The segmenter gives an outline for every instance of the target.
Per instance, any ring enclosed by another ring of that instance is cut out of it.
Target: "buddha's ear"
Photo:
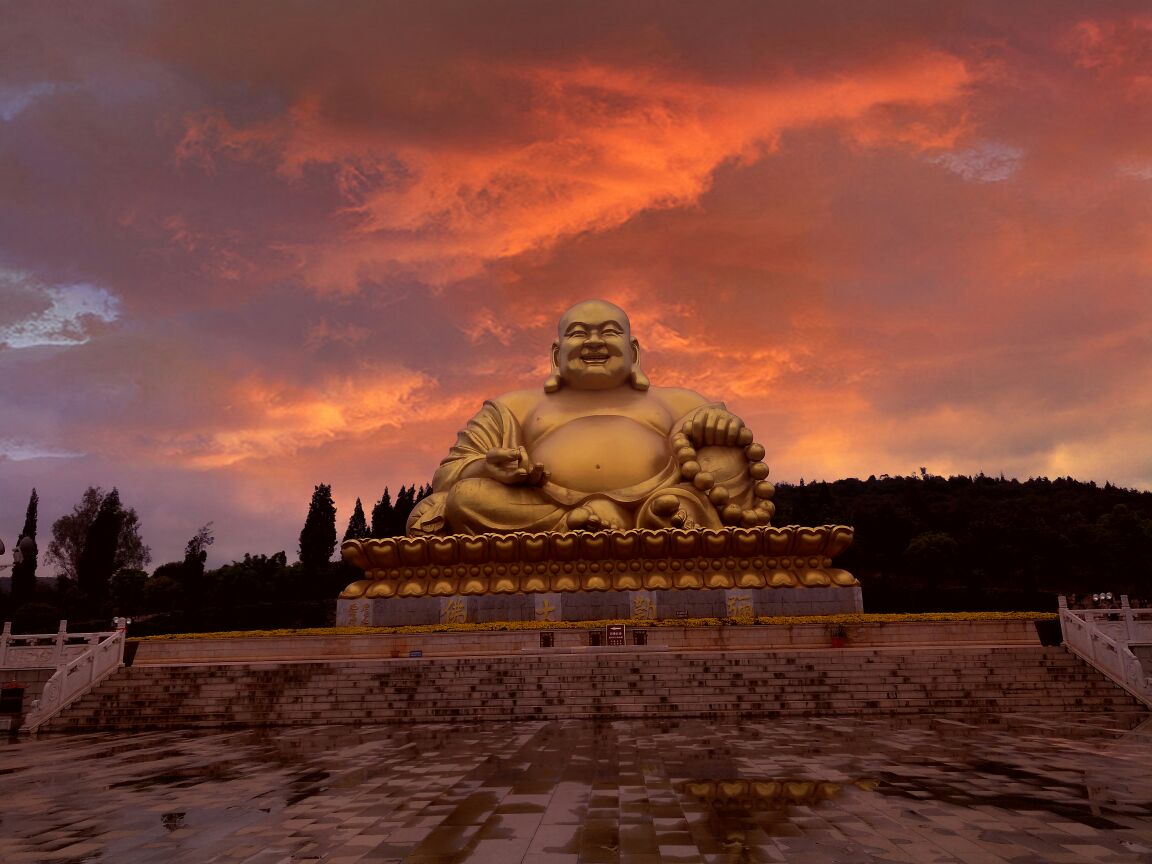
[[[638,340],[633,339],[631,343],[633,354],[633,361],[630,372],[630,383],[633,388],[640,391],[645,391],[649,389],[650,385],[650,381],[641,368],[641,353]]]
[[[552,346],[551,355],[551,366],[549,375],[544,384],[544,391],[547,393],[554,393],[560,389],[562,382],[558,362],[559,346],[559,342],[554,342]]]

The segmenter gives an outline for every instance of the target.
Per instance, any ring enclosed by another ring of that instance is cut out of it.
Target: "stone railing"
[[[5,622],[0,637],[0,669],[32,669],[57,668],[88,651],[91,647],[113,635],[113,631],[90,633],[67,633],[67,621],[61,621],[57,632],[45,634],[11,634],[11,622]]]
[[[590,591],[622,591],[680,589],[787,588],[854,586],[860,584],[849,572],[831,567],[833,558],[852,544],[853,530],[847,526],[640,529],[623,531],[426,536],[344,541],[342,558],[363,570],[366,578],[352,583],[340,595],[342,599]]]
[[[1059,612],[1064,644],[1074,653],[1095,667],[1146,704],[1152,707],[1152,678],[1132,649],[1131,645],[1152,644],[1152,610],[1130,608],[1126,594],[1119,609],[1070,609],[1064,596],[1059,597]]]
[[[90,644],[87,650],[57,668],[55,673],[46,683],[40,696],[24,719],[23,731],[33,733],[43,724],[106,678],[123,664],[126,629],[122,627],[114,632],[84,635],[104,638]]]

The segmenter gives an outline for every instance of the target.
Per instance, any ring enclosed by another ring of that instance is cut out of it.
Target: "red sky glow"
[[[688,386],[725,402],[755,430],[778,482],[908,473],[1066,476],[1152,490],[1152,16],[1141,2],[950,3],[590,2],[197,2],[0,3],[0,408],[0,540],[15,541],[32,486],[40,491],[40,545],[89,484],[119,487],[158,563],[178,558],[200,524],[215,521],[211,564],[284,549],[292,559],[314,484],[333,485],[341,534],[357,495],[369,508],[387,486],[427,482],[458,429],[486,397],[542,382],[557,316],[576,300],[602,296],[628,309],[654,383]]]

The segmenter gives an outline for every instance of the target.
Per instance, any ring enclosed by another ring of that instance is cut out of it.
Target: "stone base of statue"
[[[499,621],[573,621],[621,618],[650,619],[824,614],[862,611],[860,584],[849,572],[832,567],[832,558],[851,545],[852,529],[844,526],[685,528],[559,533],[527,533],[407,537],[346,541],[341,549],[344,559],[364,571],[365,578],[349,584],[338,600],[337,624],[384,626]]]
[[[639,621],[705,618],[747,618],[761,616],[804,616],[863,612],[862,595],[860,586],[797,589],[793,590],[764,588],[585,592],[436,597],[338,599],[337,604],[337,626],[403,626],[437,624],[530,621],[547,622],[631,619]]]

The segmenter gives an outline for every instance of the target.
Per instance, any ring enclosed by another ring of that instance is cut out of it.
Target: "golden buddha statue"
[[[433,477],[433,494],[419,503],[408,520],[409,535],[465,534],[649,528],[752,526],[769,524],[774,508],[764,452],[740,418],[689,389],[654,387],[641,370],[641,351],[624,310],[603,300],[587,300],[574,306],[562,315],[551,353],[551,372],[542,389],[517,390],[488,401],[468,423]]]

